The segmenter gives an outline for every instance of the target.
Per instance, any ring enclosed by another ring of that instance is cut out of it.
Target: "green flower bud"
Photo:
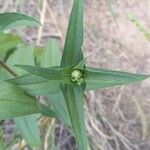
[[[71,74],[71,80],[74,82],[76,82],[80,85],[83,81],[82,76],[83,76],[82,72],[79,70],[76,69],[72,71]]]

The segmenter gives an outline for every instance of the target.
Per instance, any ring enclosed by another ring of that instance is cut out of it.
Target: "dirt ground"
[[[143,26],[150,31],[150,0],[144,0],[85,0],[85,14],[84,31],[85,29],[84,38],[84,46],[83,46],[85,57],[88,57],[88,64],[92,66],[101,68],[131,72],[136,73],[150,74],[150,42],[128,17],[134,15]],[[146,81],[132,85],[111,88],[87,92],[85,96],[85,111],[86,125],[89,138],[89,145],[91,150],[150,150],[150,80],[146,80]],[[54,37],[59,39],[61,46],[65,36],[67,24],[72,2],[71,0],[29,0],[20,1],[18,0],[0,0],[0,12],[11,11],[16,11],[29,14],[40,19],[44,27],[38,30],[33,28],[17,31],[24,39],[26,42],[35,43],[39,45],[44,45],[49,37]],[[64,128],[65,128],[61,123],[57,122],[55,125],[57,132],[57,146],[58,144],[61,150],[71,150],[76,149],[74,143],[73,139]],[[68,141],[63,140],[64,136],[68,136]],[[65,141],[62,144],[61,141]]]

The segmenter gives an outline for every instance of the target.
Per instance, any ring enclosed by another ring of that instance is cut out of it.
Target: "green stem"
[[[0,59],[0,66],[1,66],[7,71],[15,77],[17,77],[17,74],[11,69],[2,61]]]

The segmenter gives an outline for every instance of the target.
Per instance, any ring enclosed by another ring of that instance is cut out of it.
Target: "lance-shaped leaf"
[[[145,79],[149,77],[150,77],[150,76],[146,75],[135,74],[131,73],[116,71],[100,69],[93,68],[87,67],[86,71],[85,72],[86,89],[89,90],[97,89],[101,88],[105,88],[118,85],[122,85],[126,84],[133,83],[144,80]]]
[[[27,26],[25,25],[32,26],[37,26],[41,25],[37,20],[31,17],[26,15],[13,12],[6,12],[8,13],[4,13],[0,14],[0,33],[1,33],[6,30],[10,29],[14,27],[21,26]]]
[[[14,52],[8,59],[6,63],[7,63],[7,64],[18,76],[21,75],[25,74],[27,72],[16,67],[13,66],[17,64],[24,65],[35,65],[34,60],[34,47],[31,45],[24,45],[22,46],[21,46],[15,51]]]
[[[15,124],[16,122],[17,131],[18,129],[25,140],[29,145],[33,147],[41,145],[40,132],[38,128],[37,121],[37,119],[38,115],[36,114],[32,115],[30,115],[22,117],[19,117],[15,118]],[[39,104],[39,109],[41,112],[43,114],[50,117],[55,117],[55,113],[48,107],[42,104]]]
[[[57,42],[55,39],[49,39],[45,50],[43,52],[41,58],[41,67],[47,67],[60,66],[61,55],[61,51]]]
[[[40,136],[39,130],[37,125],[36,116],[37,115],[28,115],[30,116],[22,117],[15,118],[15,121],[17,129],[20,131],[21,135],[23,135],[23,137],[30,146],[37,146],[41,144],[41,140],[39,134]]]
[[[81,49],[83,42],[83,0],[74,0],[74,2],[72,10],[70,17],[69,24],[68,26],[66,39],[65,43],[64,50],[61,63],[61,67],[67,67],[65,66],[75,65],[79,63],[83,58],[83,55]]]
[[[62,93],[63,92],[58,92],[60,93],[51,94],[47,94],[48,101],[52,106],[53,109],[60,120],[66,124],[66,125],[71,126],[70,119],[67,109],[67,108],[64,97]]]
[[[40,112],[37,101],[34,99],[25,95],[23,91],[20,88],[16,87],[16,86],[4,81],[1,81],[0,84],[0,92],[1,90],[0,99],[0,120],[6,119],[8,118],[12,118],[20,116],[30,115],[31,114],[40,113]]]
[[[74,66],[73,70],[74,69],[84,70],[85,69],[86,59],[84,59],[81,61],[75,66]]]
[[[45,96],[48,94],[54,94],[60,92],[60,88],[59,83],[57,80],[49,80],[39,76],[29,73],[24,75],[7,81],[17,85],[25,90],[27,93],[35,96],[40,95]],[[56,40],[51,40],[51,38],[48,42],[46,49],[43,49],[42,53],[39,54],[43,56],[39,56],[39,62],[41,62],[41,67],[49,67],[57,69],[59,69],[58,65],[60,65],[60,63],[61,53],[57,43]],[[53,56],[57,56],[58,59],[56,59],[56,57]],[[30,51],[29,53],[31,53]],[[15,68],[16,70],[16,67]]]
[[[60,92],[59,81],[60,80],[49,80],[39,76],[30,73],[14,78],[7,81],[14,84],[15,84],[24,89],[28,94],[36,96],[38,95],[45,96],[48,94],[52,94]],[[43,56],[38,56],[39,58],[39,60],[37,61],[41,62],[41,66],[44,67],[49,67],[57,69],[59,69],[60,59],[56,59],[55,55],[58,58],[60,58],[61,54],[60,50],[56,41],[54,40],[49,40],[46,48],[41,52],[37,55],[41,55]],[[29,51],[30,56],[34,55],[33,54],[31,49],[29,45],[28,49],[26,46],[26,49],[24,47],[24,51],[19,53],[24,53],[23,56],[25,56],[26,55],[26,51]],[[23,72],[21,70],[15,67],[15,69],[13,66],[13,69]],[[22,61],[18,61],[14,63],[17,64],[19,64],[19,62],[22,63]],[[26,61],[26,63],[30,62],[31,65],[33,63],[30,61]],[[15,65],[14,64],[13,62],[13,65],[10,61],[11,66]],[[57,67],[50,67],[52,66],[56,65],[55,66]],[[19,59],[23,60],[25,59],[21,58]],[[20,57],[22,56],[18,55],[16,55]],[[26,58],[30,58],[27,56],[26,56]],[[23,51],[23,48],[22,49]],[[49,76],[50,78],[50,75]]]
[[[46,81],[46,83],[50,83],[48,87],[46,87],[45,92],[45,93],[48,99],[49,104],[50,104],[55,112],[59,119],[65,123],[70,126],[70,121],[69,116],[66,105],[65,100],[62,93],[60,89],[59,83],[53,83],[57,81]],[[59,47],[57,41],[53,39],[54,40],[50,39],[48,42],[47,46],[45,50],[42,55],[41,60],[41,66],[44,67],[51,67],[60,65],[61,56],[61,52]],[[57,60],[56,58],[57,56]]]
[[[38,76],[45,78],[45,79],[54,80],[60,81],[61,84],[61,80],[63,82],[69,83],[67,82],[70,82],[70,78],[69,78],[72,66],[60,69],[55,68],[51,67],[53,68],[45,68],[33,66],[25,65],[16,65],[16,67],[20,68],[29,72]]]
[[[36,114],[31,116],[26,116],[18,118],[14,118],[15,124],[16,122],[17,129],[20,133],[21,135],[26,141],[30,146],[36,146],[41,144],[39,131],[38,130],[37,120],[37,116]],[[18,64],[23,64],[34,65],[34,52],[33,54],[34,47],[29,45],[30,46],[23,46],[25,45],[21,46],[15,51],[10,56],[7,61],[7,65],[18,75],[22,75],[27,72],[26,71],[18,69],[19,68],[14,67],[14,65],[20,63]],[[32,125],[31,123],[32,121]]]
[[[34,58],[36,66],[40,66],[41,61],[41,57],[44,50],[44,47],[38,47],[40,46],[34,48]]]
[[[78,147],[79,150],[87,150],[87,137],[85,125],[84,119],[83,106],[83,94],[85,87],[83,84],[79,86],[79,85],[64,84],[59,86],[61,86],[61,89],[65,99],[68,111],[71,123],[72,130],[73,130]]]
[[[40,103],[32,97],[25,94],[25,92],[17,86],[7,82],[3,81],[1,81],[0,84],[0,92],[1,90],[0,99],[0,120],[6,119],[8,118],[12,118],[29,115],[31,114],[42,113],[45,115],[52,117],[55,117],[55,113],[50,109],[51,110],[47,110],[48,108],[44,105]]]
[[[31,95],[38,96],[36,95],[46,96],[48,94],[52,94],[57,93],[61,91],[60,89],[59,82],[56,80],[49,80],[29,73],[27,74],[26,74],[22,76],[7,80],[9,82],[13,84],[15,84],[20,87],[26,92]]]

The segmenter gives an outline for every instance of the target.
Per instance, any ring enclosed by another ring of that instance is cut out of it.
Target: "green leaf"
[[[87,150],[87,143],[88,145],[87,138],[85,124],[84,120],[83,105],[83,94],[85,87],[84,85],[81,86],[68,84],[59,85],[61,86],[61,89],[65,99],[68,111],[71,122],[71,126],[74,133],[75,137],[78,147],[79,150]]]
[[[9,58],[6,63],[7,63],[7,64],[11,69],[15,71],[17,75],[22,75],[26,73],[26,71],[22,70],[21,70],[18,68],[17,68],[13,66],[17,64],[24,65],[35,65],[34,58],[34,47],[31,45],[24,45],[20,47],[9,57]]]
[[[45,89],[45,95],[47,96],[49,104],[53,106],[52,107],[59,119],[65,123],[69,125],[70,125],[70,122],[68,113],[65,101],[58,82],[56,84],[55,81],[50,82],[52,81],[47,80],[45,84],[47,84],[49,81],[50,83]],[[57,41],[53,39],[49,39],[48,42],[47,46],[45,50],[42,55],[41,60],[41,66],[44,67],[49,67],[56,66],[60,65],[61,56],[61,52],[58,45]],[[47,90],[50,89],[50,91]],[[43,90],[42,88],[41,90]],[[40,84],[39,85],[40,87]]]
[[[3,68],[0,66],[0,81],[10,78],[11,78],[15,77],[11,74],[7,72],[9,71],[7,71]]]
[[[6,119],[8,118],[12,118],[20,116],[30,115],[31,114],[40,113],[39,107],[38,106],[38,102],[34,99],[24,94],[24,92],[18,87],[16,87],[16,86],[4,81],[1,81],[0,84],[0,92],[1,90],[0,97],[0,120]]]
[[[53,67],[51,68],[44,68],[36,66],[22,65],[14,65],[17,67],[27,71],[38,76],[42,77],[46,79],[60,81],[58,82],[63,82],[67,83],[70,82],[70,74],[72,66],[65,68],[58,69]]]
[[[29,73],[22,76],[12,79],[11,79],[8,81],[19,86],[24,89],[27,93],[35,96],[38,95],[46,96],[48,94],[53,94],[59,92],[60,92],[59,82],[55,80],[49,80],[39,76]],[[46,49],[45,50],[44,48],[42,53],[41,50],[35,55],[38,55],[38,62],[41,62],[41,66],[43,67],[47,67],[56,66],[60,64],[60,60],[59,58],[61,57],[61,53],[57,43],[56,40],[53,40],[49,39],[48,42]],[[52,67],[57,69],[60,67]],[[57,59],[53,56],[57,56],[58,59]],[[43,56],[40,56],[41,55]]]
[[[124,72],[108,70],[92,68],[88,67],[85,72],[86,89],[89,90],[97,89],[101,88],[105,88],[118,85],[122,85],[136,82],[141,81],[149,77],[150,77],[150,76],[146,75],[135,74]]]
[[[22,88],[28,93],[35,96],[38,95],[44,96],[48,94],[46,93],[53,93],[51,94],[55,93],[60,92],[59,83],[58,81],[49,80],[32,74],[25,74],[27,75],[23,75],[23,76],[8,80],[8,82],[15,84]]]
[[[48,100],[49,104],[53,106],[52,107],[59,119],[65,123],[70,126],[70,121],[69,116],[66,105],[62,92],[61,92],[59,84],[53,83],[52,82],[48,88],[47,89],[49,89],[51,87],[54,89],[50,91],[49,93],[47,90],[44,90],[48,93],[46,93]],[[49,67],[56,66],[60,65],[61,56],[61,52],[58,46],[58,44],[56,40],[52,40],[51,38],[48,42],[47,46],[44,52],[43,53],[41,60],[42,63],[41,64],[42,67]],[[54,93],[55,92],[51,93],[53,92],[51,91],[58,91]],[[56,89],[53,88],[56,87]]]
[[[86,59],[84,59],[76,65],[73,69],[74,70],[75,69],[84,70],[85,69]]]
[[[40,66],[41,62],[41,57],[44,50],[44,48],[42,47],[35,47],[34,50],[34,58],[36,66]]]
[[[26,74],[22,76],[21,76],[8,80],[8,82],[15,84],[19,86],[29,94],[36,96],[37,95],[43,95],[43,96],[47,94],[48,93],[55,93],[58,91],[60,91],[59,84],[57,81],[54,81],[43,78],[42,77],[31,74]],[[15,70],[18,75],[22,75],[22,74],[26,73],[26,71],[18,69],[19,68],[13,66],[19,63],[20,64],[27,64],[34,65],[34,53],[33,51],[34,47],[32,46],[21,46],[18,50],[13,53],[8,60],[7,63],[11,69]]]
[[[20,117],[14,119],[16,124],[16,129],[20,131],[21,135],[23,135],[23,137],[27,143],[31,146],[39,146],[41,143],[40,134],[37,124],[37,115],[28,115],[30,116]]]
[[[52,106],[52,107],[59,119],[69,126],[71,126],[70,120],[67,108],[64,97],[62,93],[63,92],[58,92],[60,93],[52,94],[47,94],[48,101]]]
[[[20,37],[16,35],[3,33],[4,34],[0,34],[0,56],[1,60],[6,60],[13,51],[16,50],[16,49],[19,45],[20,43],[21,45],[22,41]]]
[[[44,104],[39,104],[39,108],[42,114],[46,116],[53,117],[57,117],[55,113],[51,108],[52,107],[47,106]]]
[[[49,39],[48,42],[47,46],[45,50],[42,55],[41,60],[41,65],[42,67],[46,67],[59,66],[60,64],[61,56],[61,52],[59,47],[57,41],[53,39]]]
[[[65,44],[64,50],[61,63],[61,67],[64,67],[72,65],[77,65],[83,59],[83,55],[81,49],[83,42],[83,0],[74,0],[74,2],[72,10],[70,17],[67,33]]]
[[[33,116],[26,116],[14,119],[15,122],[18,130],[19,130],[22,136],[30,146],[36,146],[41,144],[39,131],[38,129],[36,115],[31,115]],[[18,75],[22,75],[22,74],[26,73],[26,72],[15,67],[13,66],[18,63],[23,64],[27,64],[32,65],[36,64],[34,62],[34,47],[32,46],[21,46],[11,55],[7,61],[7,65]],[[40,113],[40,108],[38,104],[39,110]]]
[[[0,33],[4,32],[6,30],[10,29],[14,27],[21,26],[37,26],[41,25],[37,20],[31,17],[26,15],[13,12],[6,12],[8,13],[4,13],[0,14]]]
[[[38,95],[45,96],[49,93],[50,94],[52,94],[60,92],[59,82],[55,80],[54,82],[54,80],[50,80],[43,78],[42,77],[31,74],[27,74],[13,79],[11,79],[7,81],[13,84],[16,84],[17,85],[27,92],[29,94],[36,96]]]

